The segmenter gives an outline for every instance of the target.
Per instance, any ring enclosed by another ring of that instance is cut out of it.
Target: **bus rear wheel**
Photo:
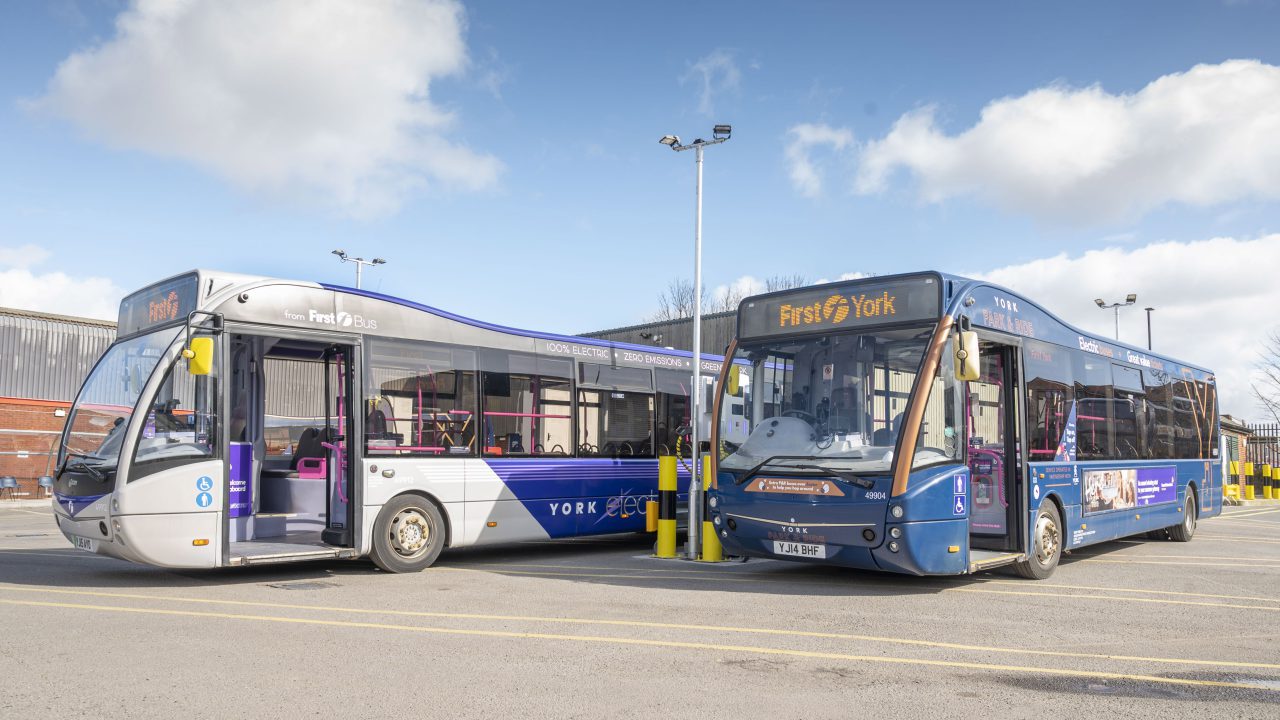
[[[1046,501],[1040,506],[1033,527],[1033,541],[1030,555],[1026,560],[1015,563],[1014,569],[1020,576],[1030,579],[1044,579],[1050,576],[1059,563],[1062,552],[1062,521],[1056,506],[1052,501]]]
[[[445,539],[444,521],[435,504],[423,497],[415,495],[402,495],[388,502],[380,512],[375,522],[371,556],[374,563],[385,571],[395,573],[418,572],[432,565],[443,548]]]
[[[1194,491],[1189,489],[1185,500],[1182,523],[1167,528],[1169,538],[1178,542],[1187,542],[1191,540],[1196,530],[1198,519],[1198,509]]]

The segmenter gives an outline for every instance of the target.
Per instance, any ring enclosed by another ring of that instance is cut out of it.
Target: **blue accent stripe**
[[[396,304],[436,315],[440,317],[482,329],[534,338],[640,351],[689,358],[694,357],[691,351],[675,350],[651,346],[623,343],[583,337],[531,331],[480,321],[405,299],[366,290],[324,283],[318,285],[328,290],[345,293]],[[702,359],[720,363],[724,359],[722,355],[703,353]]]
[[[551,538],[642,531],[645,525],[645,501],[657,499],[658,463],[656,459],[625,460],[598,458],[572,459],[530,458],[490,459],[484,461],[539,523]],[[689,474],[678,470],[683,482],[687,485]]]
[[[91,496],[69,496],[56,493],[54,495],[55,500],[67,513],[70,517],[74,517],[86,508],[107,495],[103,494]]]

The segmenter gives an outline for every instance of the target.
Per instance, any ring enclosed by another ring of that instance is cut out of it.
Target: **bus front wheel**
[[[1198,518],[1198,509],[1194,491],[1189,489],[1186,495],[1182,522],[1167,529],[1169,538],[1178,542],[1190,542],[1196,530]]]
[[[423,497],[415,495],[402,495],[388,502],[380,512],[375,523],[371,557],[374,563],[385,571],[395,573],[418,572],[432,565],[443,548],[445,539],[444,521],[435,504]]]
[[[1031,553],[1028,558],[1015,564],[1014,568],[1020,576],[1031,579],[1044,579],[1049,577],[1057,566],[1061,557],[1063,536],[1061,517],[1054,502],[1046,500],[1040,507],[1033,525],[1033,533]]]

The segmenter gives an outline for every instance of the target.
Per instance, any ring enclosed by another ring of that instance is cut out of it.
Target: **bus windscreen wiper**
[[[859,476],[849,472],[845,472],[824,466],[809,464],[800,464],[789,466],[798,469],[815,470],[819,471],[828,476],[836,478],[865,489],[873,489],[875,485],[874,481],[864,477]]]
[[[739,479],[735,479],[735,484],[741,485],[749,480],[759,472],[764,467],[777,460],[803,460],[812,459],[811,455],[775,455],[767,458],[753,467],[744,474]]]
[[[69,469],[75,471],[84,471],[91,475],[96,481],[101,482],[105,481],[106,475],[101,469],[86,462],[87,459],[102,459],[94,455],[68,452],[63,464],[63,469]],[[82,458],[72,461],[71,458],[73,457]]]

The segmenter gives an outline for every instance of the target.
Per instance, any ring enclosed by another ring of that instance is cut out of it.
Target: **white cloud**
[[[699,92],[698,112],[709,117],[714,113],[714,96],[738,90],[741,78],[741,73],[732,54],[728,50],[718,49],[691,64],[687,71],[680,79],[680,84],[695,83]]]
[[[861,279],[874,276],[874,274],[869,274],[861,272],[848,272],[843,273],[833,280],[828,278],[822,278],[815,281],[815,284],[825,284],[827,283]]]
[[[0,268],[24,269],[39,264],[48,258],[50,253],[43,248],[32,244],[29,244],[17,247],[6,247],[0,246]]]
[[[1185,72],[1162,76],[1134,94],[1111,94],[1096,85],[1080,89],[1054,85],[988,103],[976,125],[954,136],[939,129],[934,106],[904,114],[885,137],[862,147],[856,184],[859,193],[880,192],[899,168],[916,176],[920,197],[930,203],[961,195],[975,195],[1011,210],[1057,221],[1096,222],[1129,218],[1171,201],[1202,207],[1246,198],[1280,199],[1280,68],[1252,60],[1234,60],[1215,65],[1198,65]]]
[[[853,146],[854,142],[853,132],[845,128],[837,128],[824,124],[801,123],[792,127],[787,131],[787,141],[784,152],[789,168],[789,174],[793,186],[801,195],[812,198],[823,195],[825,171],[823,167],[813,156],[812,150],[816,147],[827,148],[831,151],[838,154]]]
[[[720,311],[736,309],[737,305],[743,298],[765,292],[766,288],[765,282],[750,275],[744,275],[727,284],[716,286],[711,292],[710,300],[713,307]]]
[[[113,320],[117,317],[119,303],[125,292],[111,280],[101,277],[72,277],[62,272],[39,273],[31,268],[50,258],[46,250],[30,245],[18,247],[0,247],[0,307]]]
[[[29,105],[63,116],[106,144],[185,160],[225,178],[246,190],[333,201],[346,213],[363,217],[395,211],[409,193],[431,184],[476,189],[492,185],[501,169],[500,161],[447,139],[457,119],[430,99],[431,81],[461,73],[467,65],[463,8],[454,0],[392,0],[360,2],[299,3],[288,0],[136,0],[116,20],[116,35],[100,45],[72,54],[60,64],[44,95]]]
[[[1074,257],[1064,254],[998,269],[977,275],[1021,293],[1070,323],[1108,338],[1114,335],[1114,310],[1101,311],[1092,300],[1120,301],[1127,293],[1137,293],[1137,305],[1120,309],[1120,340],[1144,348],[1146,343],[1146,307],[1152,307],[1153,344],[1156,352],[1212,369],[1217,374],[1222,412],[1256,420],[1259,414],[1251,389],[1253,370],[1266,335],[1280,327],[1280,285],[1273,276],[1280,263],[1280,233],[1251,239],[1219,238],[1193,242],[1162,242],[1134,248],[1111,247]]]

